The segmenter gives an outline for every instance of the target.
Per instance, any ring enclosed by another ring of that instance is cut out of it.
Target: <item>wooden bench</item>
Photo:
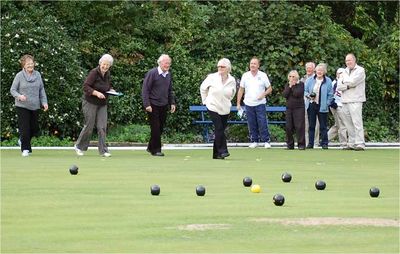
[[[210,142],[209,133],[209,126],[213,124],[211,120],[208,117],[207,110],[206,106],[202,105],[191,105],[193,106],[189,106],[189,111],[192,112],[200,113],[200,118],[195,119],[192,123],[198,125],[202,125],[203,129],[202,134],[205,142]],[[266,106],[266,109],[267,113],[282,113],[286,111],[286,107],[284,106]],[[231,119],[233,120],[228,120],[228,124],[247,124],[247,119]],[[287,123],[283,120],[269,120],[268,118],[268,124],[284,124]],[[231,109],[231,113],[235,113],[235,116],[238,111],[236,106],[232,106]],[[243,106],[242,109],[245,109],[245,106]]]

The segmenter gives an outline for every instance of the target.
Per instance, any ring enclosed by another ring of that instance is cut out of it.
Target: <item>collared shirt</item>
[[[163,72],[160,66],[157,67],[158,73],[158,74],[163,76],[165,78],[169,73],[169,71]]]
[[[266,73],[263,72],[258,70],[256,74],[257,75],[254,75],[249,71],[243,74],[241,79],[240,86],[241,87],[245,89],[244,99],[244,103],[248,106],[256,106],[267,103],[266,102],[266,98],[264,97],[263,99],[259,100],[258,98],[261,94],[265,92],[265,90],[271,86],[270,82]]]

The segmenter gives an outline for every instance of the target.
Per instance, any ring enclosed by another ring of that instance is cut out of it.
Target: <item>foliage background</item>
[[[267,72],[272,82],[274,90],[269,100],[269,105],[284,105],[284,100],[281,95],[289,69],[297,69],[303,76],[305,61],[328,62],[328,74],[333,77],[337,67],[343,67],[345,54],[353,51],[358,59],[358,63],[367,70],[367,102],[364,107],[364,121],[368,140],[380,141],[397,140],[399,129],[399,4],[395,2],[295,2],[245,1],[166,1],[160,2],[104,1],[23,1],[19,2],[1,1],[1,139],[13,138],[18,135],[13,100],[8,91],[16,73],[20,70],[18,59],[24,54],[29,53],[35,56],[37,63],[36,69],[40,71],[45,80],[45,86],[49,101],[50,111],[41,114],[41,128],[44,134],[75,139],[79,133],[83,118],[80,108],[81,88],[87,72],[96,66],[101,54],[110,53],[115,59],[112,74],[114,87],[126,95],[122,97],[110,99],[109,116],[110,129],[117,125],[146,124],[146,116],[142,108],[140,93],[144,74],[155,65],[159,54],[168,53],[173,59],[174,87],[178,105],[178,113],[168,116],[167,135],[182,133],[199,133],[199,128],[191,124],[194,115],[188,112],[189,105],[200,104],[199,85],[208,73],[216,71],[216,63],[220,57],[228,57],[233,65],[232,74],[238,79],[247,69],[249,59],[255,55],[262,59],[261,69]]]

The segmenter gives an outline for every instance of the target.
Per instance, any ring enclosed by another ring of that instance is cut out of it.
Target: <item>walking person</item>
[[[176,107],[172,84],[172,75],[170,69],[172,61],[168,54],[163,54],[157,59],[158,66],[148,71],[145,76],[142,88],[142,95],[143,105],[147,113],[150,125],[151,133],[147,148],[147,152],[154,156],[164,156],[164,154],[161,150],[161,136],[163,132],[167,117],[167,113],[169,109],[171,113],[175,113]]]
[[[231,106],[231,101],[234,97],[236,92],[236,82],[233,76],[230,75],[231,67],[231,63],[228,58],[223,58],[217,63],[218,72],[210,74],[207,77],[202,83],[200,87],[200,92],[203,105],[206,105],[210,117],[213,123],[215,131],[215,136],[213,146],[213,159],[223,159],[229,155],[225,133],[226,128]]]
[[[342,81],[338,85],[338,90],[342,92],[342,98],[344,121],[348,134],[348,142],[345,149],[353,149],[358,151],[362,151],[365,149],[364,130],[363,125],[362,110],[363,104],[366,100],[365,87],[365,80],[366,76],[364,68],[357,64],[357,60],[354,54],[351,53],[346,55],[345,59],[346,67],[345,71],[342,74]]]
[[[266,113],[266,105],[267,101],[266,98],[272,91],[272,87],[268,78],[267,74],[259,70],[260,64],[260,60],[254,56],[250,61],[249,66],[250,70],[242,75],[237,97],[237,106],[238,112],[241,108],[241,100],[244,94],[244,101],[250,137],[250,148],[256,148],[261,140],[265,148],[271,148],[270,141],[270,135],[268,127],[268,121]]]
[[[295,70],[291,70],[288,75],[288,82],[285,86],[283,94],[286,99],[286,141],[288,150],[293,150],[295,142],[293,137],[296,133],[297,140],[298,150],[305,150],[306,145],[305,138],[305,119],[304,90],[304,83],[299,80],[299,73]]]
[[[11,95],[15,98],[15,104],[18,120],[18,124],[20,137],[22,157],[28,157],[32,152],[31,139],[38,134],[39,130],[38,118],[39,116],[39,110],[42,106],[44,111],[48,111],[48,105],[46,93],[44,87],[43,81],[39,72],[34,70],[35,64],[34,57],[31,55],[23,55],[20,59],[20,63],[22,70],[16,74],[11,87],[10,90]]]
[[[99,65],[90,71],[83,85],[82,109],[84,116],[84,125],[74,147],[75,151],[78,156],[83,156],[85,151],[88,149],[94,127],[96,126],[98,137],[98,151],[100,156],[107,157],[111,156],[106,143],[107,122],[108,120],[107,110],[108,96],[107,91],[114,91],[111,84],[110,68],[113,64],[114,58],[108,54],[104,54],[99,60]]]

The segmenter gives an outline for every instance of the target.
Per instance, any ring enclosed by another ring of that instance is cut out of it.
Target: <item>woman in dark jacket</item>
[[[99,66],[90,71],[84,83],[83,88],[84,94],[82,100],[82,107],[85,123],[74,148],[78,156],[82,156],[84,155],[83,151],[87,151],[92,133],[95,125],[98,133],[98,150],[100,155],[104,157],[110,157],[111,155],[108,150],[106,143],[107,113],[107,100],[108,96],[106,92],[111,91],[115,92],[112,88],[109,68],[113,65],[113,57],[107,53],[99,59]]]
[[[286,137],[287,149],[291,150],[294,149],[294,140],[293,136],[295,132],[297,137],[298,149],[303,150],[305,149],[305,116],[304,93],[304,83],[299,80],[299,73],[295,70],[291,70],[288,75],[288,82],[285,86],[283,94],[286,99]]]

